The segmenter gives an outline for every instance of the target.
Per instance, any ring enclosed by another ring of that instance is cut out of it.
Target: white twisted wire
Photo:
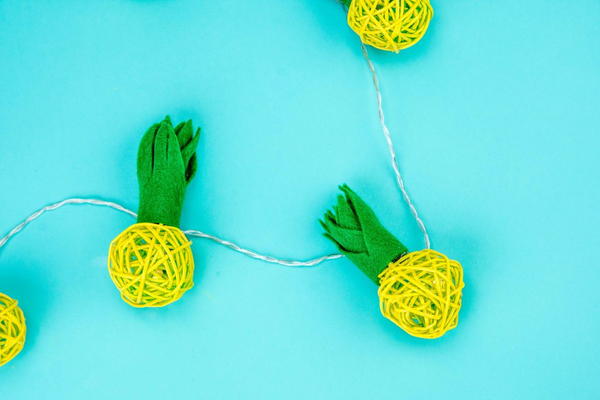
[[[264,255],[242,247],[233,242],[196,230],[187,230],[183,232],[189,236],[208,239],[251,258],[258,259],[270,263],[294,267],[306,267],[315,266],[325,261],[337,259],[344,256],[340,254],[334,254],[320,257],[304,261],[296,260],[281,259],[268,255]],[[46,206],[33,213],[20,223],[8,232],[5,236],[0,239],[0,250],[13,237],[22,231],[27,225],[41,217],[44,213],[56,210],[67,205],[91,205],[108,207],[127,214],[133,217],[137,217],[136,213],[116,203],[92,198],[70,198]]]
[[[374,65],[369,57],[367,49],[365,45],[361,44],[362,53],[367,63],[372,76],[373,85],[375,90],[377,102],[379,119],[381,128],[385,137],[392,167],[396,178],[396,182],[401,192],[403,198],[423,235],[426,248],[430,249],[431,245],[429,235],[427,229],[409,195],[405,187],[404,181],[400,172],[394,147],[390,132],[386,124],[382,101],[382,96],[380,88],[379,81]]]
[[[38,210],[29,216],[19,224],[9,231],[5,236],[0,239],[0,249],[14,236],[23,230],[28,224],[41,217],[44,213],[58,209],[66,205],[73,204],[87,204],[110,207],[128,214],[137,218],[137,214],[116,203],[96,199],[76,198],[65,199],[65,200],[48,205]]]

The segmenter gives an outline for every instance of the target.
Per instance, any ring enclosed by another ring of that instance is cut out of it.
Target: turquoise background
[[[0,290],[19,300],[28,320],[27,346],[18,358],[0,370],[0,397],[8,399],[137,399],[141,398],[266,399],[595,399],[600,398],[599,290],[600,114],[600,1],[581,0],[568,5],[554,1],[436,1],[433,24],[421,44],[398,55],[371,50],[382,81],[385,106],[407,184],[431,232],[435,248],[464,263],[466,284],[459,328],[437,341],[413,339],[380,315],[375,286],[345,259],[304,270],[264,264],[203,240],[194,240],[198,285],[179,302],[164,309],[136,310],[121,301],[105,269],[108,243],[133,220],[112,210],[86,206],[65,208],[42,217],[0,251]],[[143,0],[0,0],[0,232],[5,232],[42,205],[73,196],[95,196],[137,207],[136,146],[145,128],[168,113],[176,120],[190,118],[203,127],[198,176],[188,190],[182,226],[203,230],[280,257],[309,258],[335,251],[322,236],[316,219],[334,202],[337,184],[346,182],[365,197],[393,232],[414,250],[423,246],[420,235],[397,191],[377,118],[373,90],[357,38],[346,25],[343,10],[332,0],[241,1]]]

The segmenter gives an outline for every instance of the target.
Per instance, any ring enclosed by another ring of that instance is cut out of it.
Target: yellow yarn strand
[[[131,226],[114,239],[110,246],[109,254],[108,267],[111,278],[121,294],[122,300],[135,307],[161,307],[169,304],[179,299],[185,292],[193,287],[194,261],[190,242],[179,228],[151,223],[139,223]]]
[[[24,314],[18,306],[17,301],[4,294],[0,293],[0,366],[4,365],[10,361],[20,353],[24,346],[26,335],[26,327]]]
[[[413,336],[432,339],[444,335],[447,331],[456,327],[458,323],[458,314],[461,306],[462,288],[464,287],[462,267],[459,262],[448,259],[444,254],[428,249],[409,253],[392,263],[379,275],[380,283],[379,291],[380,307],[382,314],[408,333]]]
[[[424,36],[433,15],[433,10],[428,0],[353,0],[349,6],[347,18],[348,24],[364,43],[382,50],[397,52],[415,44]]]

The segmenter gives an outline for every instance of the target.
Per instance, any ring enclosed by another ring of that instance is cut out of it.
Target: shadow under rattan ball
[[[135,307],[162,307],[179,299],[185,292],[193,287],[194,261],[190,242],[179,228],[149,223],[139,223],[131,226],[114,239],[110,246],[108,265],[111,278],[121,294],[122,300]]]
[[[428,0],[352,0],[348,8],[347,20],[349,25],[360,37],[364,43],[379,49],[396,52],[416,44],[423,36],[427,30],[434,12]]]
[[[17,301],[4,294],[0,293],[0,366],[4,365],[13,359],[23,349],[26,337],[26,326],[24,314],[18,306]]]
[[[441,336],[458,325],[458,314],[461,306],[463,282],[463,269],[459,263],[434,250],[423,250],[409,253],[389,265],[380,275],[380,285],[379,289],[380,307],[382,314],[410,334],[417,337],[433,339]]]

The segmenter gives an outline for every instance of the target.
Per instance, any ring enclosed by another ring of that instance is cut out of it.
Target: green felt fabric
[[[382,225],[371,208],[353,191],[346,185],[339,186],[344,195],[338,195],[337,204],[332,211],[328,211],[320,222],[325,231],[325,236],[334,242],[340,251],[362,270],[374,283],[379,284],[378,275],[392,262],[407,252],[407,248],[387,230]]]
[[[138,222],[158,223],[170,226],[179,227],[185,191],[186,187],[195,175],[197,168],[196,150],[200,136],[200,128],[194,133],[192,121],[182,122],[174,128],[168,115],[162,122],[152,125],[142,138],[138,153],[137,168],[140,191],[140,202],[138,216]]]
[[[349,7],[352,2],[352,0],[340,0],[340,3],[346,7]]]

